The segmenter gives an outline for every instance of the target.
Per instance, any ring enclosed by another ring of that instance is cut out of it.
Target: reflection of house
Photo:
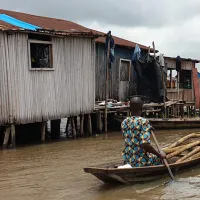
[[[43,17],[8,11],[0,10],[1,17],[0,26],[0,52],[1,56],[0,67],[0,124],[8,124],[12,123],[16,124],[38,122],[54,119],[60,119],[71,115],[76,116],[82,113],[88,113],[92,112],[94,108],[95,86],[95,71],[94,64],[95,58],[94,54],[95,48],[94,34],[86,28],[71,22]]]
[[[197,60],[195,60],[182,58],[181,61],[181,68],[179,86],[179,99],[191,102],[195,102],[195,98],[196,100],[196,104],[198,108],[199,102],[199,96],[198,87],[196,83],[197,80],[198,82],[198,78],[197,69],[195,68],[195,64],[200,62]],[[171,77],[168,83],[167,84],[167,97],[170,99],[178,99],[178,95],[177,84],[175,84],[176,86],[174,87],[172,76],[172,74],[175,74],[176,72],[176,58],[166,57],[165,58],[165,63],[169,72],[169,77]],[[177,82],[176,78],[175,81],[176,82]]]

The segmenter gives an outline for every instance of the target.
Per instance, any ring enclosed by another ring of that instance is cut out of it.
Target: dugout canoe
[[[151,124],[156,130],[169,129],[185,129],[200,128],[200,118],[147,118]],[[119,122],[119,130],[120,128],[120,124],[126,117],[127,116],[123,116],[115,114],[114,117],[115,120]]]
[[[161,179],[162,178],[169,176],[167,168],[163,165],[146,167],[138,167],[126,169],[120,169],[116,167],[120,165],[114,164],[109,164],[107,165],[100,165],[102,166],[84,168],[84,171],[93,175],[97,178],[105,183],[110,184],[129,184],[142,183]],[[177,173],[183,172],[195,167],[200,166],[200,158],[184,162],[174,164],[170,164],[170,167],[174,175]]]

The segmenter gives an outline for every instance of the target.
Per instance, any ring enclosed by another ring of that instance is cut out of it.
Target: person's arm
[[[159,153],[155,148],[154,150],[154,148],[151,144],[147,143],[144,143],[139,146],[144,149],[144,150],[157,156],[160,158],[164,159],[165,157],[166,159],[166,156],[164,152]]]
[[[146,152],[151,153],[157,156],[162,159],[166,158],[166,154],[163,152],[158,152],[150,143],[150,139],[151,131],[152,127],[151,127],[149,122],[148,120],[144,120],[141,125],[140,143],[140,147],[144,149]]]

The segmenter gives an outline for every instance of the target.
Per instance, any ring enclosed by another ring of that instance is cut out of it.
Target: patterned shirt
[[[134,117],[128,117],[121,123],[122,133],[125,139],[125,147],[123,153],[123,159],[125,164],[129,164],[133,167],[138,167],[156,165],[162,164],[161,163],[160,159],[156,156],[147,152],[142,148],[139,146],[145,143],[151,144],[150,143],[150,134],[151,136],[150,129],[151,127],[149,121],[141,117],[136,117],[132,116]]]

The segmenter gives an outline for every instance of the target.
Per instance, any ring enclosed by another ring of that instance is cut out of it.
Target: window
[[[33,34],[29,34],[29,69],[32,70],[53,70],[52,49],[52,45],[51,38],[50,36]]]
[[[192,89],[192,76],[191,71],[187,70],[182,70],[180,73],[180,88],[187,89]]]
[[[124,59],[120,59],[120,81],[130,81],[131,66],[131,61],[129,60]]]
[[[192,89],[192,74],[190,70],[181,70],[179,74],[180,74],[179,81],[179,88],[182,89]],[[177,81],[178,83],[177,76],[177,71],[174,69],[168,69],[167,86],[167,88],[177,88]]]

